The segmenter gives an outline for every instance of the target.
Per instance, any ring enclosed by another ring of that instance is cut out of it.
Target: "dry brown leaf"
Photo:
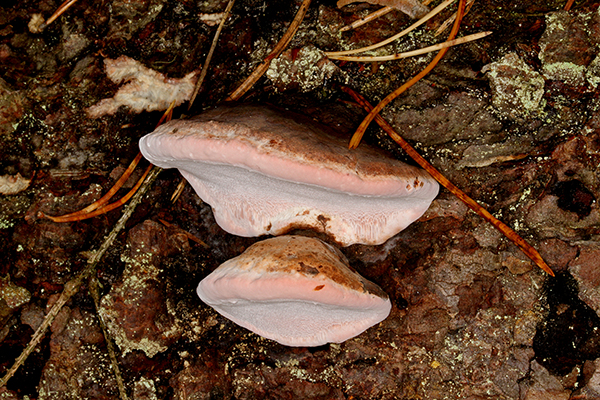
[[[20,172],[15,175],[6,175],[0,176],[0,194],[5,195],[12,195],[17,194],[27,189],[31,181],[30,179],[27,179],[20,175]]]
[[[98,118],[105,115],[112,115],[122,106],[128,107],[132,112],[137,113],[144,111],[163,111],[169,108],[170,104],[174,102],[178,106],[191,98],[198,72],[194,71],[179,79],[169,78],[162,74],[145,66],[139,62],[126,56],[121,56],[116,59],[104,59],[107,76],[116,84],[125,83],[118,91],[113,98],[104,99],[87,109],[88,115],[93,118]]]

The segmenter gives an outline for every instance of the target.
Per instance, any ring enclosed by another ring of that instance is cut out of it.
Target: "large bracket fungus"
[[[439,185],[425,170],[402,163],[365,145],[356,150],[348,150],[345,139],[335,136],[324,127],[304,117],[265,106],[243,104],[231,106],[222,106],[188,120],[174,120],[163,125],[140,140],[141,153],[151,162],[163,168],[178,168],[202,199],[212,206],[217,223],[227,232],[241,236],[279,235],[296,228],[310,228],[327,234],[344,246],[356,243],[369,244],[381,244],[420,217],[438,193]]]
[[[224,263],[199,283],[197,293],[203,301],[234,322],[262,336],[289,346],[317,346],[332,342],[340,343],[359,334],[388,317],[391,307],[391,302],[381,288],[352,271],[340,251],[318,239],[299,236],[282,236],[255,243],[239,256]]]
[[[140,150],[148,160],[163,168],[178,168],[202,199],[212,206],[217,223],[226,231],[241,236],[278,235],[296,228],[310,228],[327,234],[342,245],[383,243],[422,215],[438,193],[439,185],[427,172],[396,160],[381,152],[364,145],[357,150],[348,150],[345,139],[336,136],[326,128],[304,117],[265,106],[244,104],[223,106],[188,120],[173,120],[140,140]],[[347,340],[386,318],[392,307],[387,295],[376,285],[349,269],[346,259],[337,249],[317,239],[298,236],[283,236],[256,243],[239,256],[224,263],[199,284],[198,293],[201,299],[224,316],[260,335],[290,346],[314,346]]]

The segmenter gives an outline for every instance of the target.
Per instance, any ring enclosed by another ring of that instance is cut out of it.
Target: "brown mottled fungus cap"
[[[311,228],[331,235],[336,241],[345,246],[356,243],[381,244],[421,216],[438,193],[439,187],[436,181],[424,170],[400,162],[363,144],[356,150],[347,149],[347,139],[335,137],[320,125],[304,117],[265,106],[243,104],[217,108],[189,120],[172,120],[140,140],[141,153],[152,163],[164,168],[178,168],[202,199],[212,206],[217,223],[226,231],[240,236],[279,235],[296,228]]]
[[[318,239],[299,236],[281,236],[259,242],[251,246],[241,255],[224,263],[199,283],[197,293],[203,301],[234,322],[262,336],[289,346],[317,346],[329,343],[340,343],[359,334],[388,317],[391,307],[391,302],[381,288],[351,270],[344,256],[336,249]]]

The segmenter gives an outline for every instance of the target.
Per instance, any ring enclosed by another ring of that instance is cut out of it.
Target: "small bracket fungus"
[[[336,249],[318,239],[299,236],[282,236],[265,240],[252,245],[241,255],[224,263],[199,283],[197,291],[201,300],[232,321],[262,336],[289,346],[317,346],[332,342],[339,343],[356,336],[387,317],[391,309],[390,299],[381,288],[351,270],[345,257]]]
[[[188,120],[172,120],[140,140],[141,153],[152,163],[164,168],[178,168],[202,199],[212,206],[217,223],[228,232],[240,236],[279,235],[296,228],[311,228],[328,234],[344,246],[356,243],[369,244],[381,244],[420,217],[438,193],[439,185],[425,170],[402,163],[363,144],[358,150],[348,150],[346,139],[336,137],[320,125],[304,117],[263,106],[246,104],[220,107]]]

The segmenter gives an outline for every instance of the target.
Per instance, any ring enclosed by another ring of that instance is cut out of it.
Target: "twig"
[[[343,32],[360,27],[361,26],[388,13],[394,10],[392,7],[386,6],[378,10],[369,14],[363,18],[357,20],[352,23],[340,28],[339,32]]]
[[[471,209],[490,223],[516,245],[538,266],[543,270],[552,276],[554,276],[553,272],[536,250],[512,229],[495,217],[445,177],[432,165],[426,160],[407,142],[403,139],[385,119],[376,113],[375,120],[386,132],[393,140],[397,142],[404,151],[443,186],[456,196]],[[346,87],[341,88],[349,94],[369,113],[374,107],[365,99],[361,95]]]
[[[278,57],[281,53],[288,45],[302,22],[312,0],[304,0],[301,5],[288,29],[275,48],[253,72],[233,93],[228,96],[227,101],[235,101],[240,99],[262,76],[267,70],[272,60]]]
[[[79,221],[92,218],[109,212],[125,204],[134,194],[138,189],[150,171],[151,165],[149,165],[134,187],[123,197],[117,201],[97,209],[96,203],[100,202],[105,203],[110,199],[116,190],[111,194],[114,187],[107,194],[111,195],[104,201],[105,196],[97,202],[94,203],[83,210],[73,213],[57,217],[48,216],[40,212],[40,216],[45,217],[57,223]],[[133,168],[125,178],[126,179],[132,174]],[[90,208],[93,210],[85,213],[83,211]]]
[[[99,262],[133,213],[135,209],[162,169],[154,167],[123,212],[123,214],[98,250],[90,257],[85,268],[77,276],[66,283],[64,289],[59,298],[48,313],[41,324],[33,335],[27,346],[16,360],[12,366],[0,380],[0,387],[5,386],[10,379],[27,358],[44,336],[48,328],[62,308],[70,299],[74,295],[78,292],[80,287],[95,271]]]
[[[379,62],[395,60],[421,55],[457,45],[480,39],[492,33],[493,32],[487,31],[465,36],[460,38],[451,40],[416,50],[384,56],[328,56],[331,59],[360,62]]]
[[[434,31],[434,36],[438,36],[444,32],[447,28],[449,26],[454,22],[456,17],[457,13],[454,13],[454,14],[441,24],[441,26],[437,28],[435,32]],[[469,12],[471,8],[474,4],[475,0],[468,0],[463,15],[463,17]]]
[[[157,127],[164,123],[166,121],[171,121],[173,114],[173,110],[176,104],[175,100],[173,100],[165,112],[164,112],[156,126]]]
[[[79,211],[57,217],[45,215],[44,213],[40,213],[40,217],[45,217],[57,223],[79,221],[95,217],[99,215],[104,214],[117,208],[126,203],[133,195],[142,183],[150,170],[151,165],[147,167],[145,171],[134,187],[122,198],[115,202],[105,206],[116,193],[129,178],[141,160],[143,154],[139,153],[126,170],[109,191],[100,199]],[[171,120],[175,104],[174,100],[164,112],[156,127],[160,126],[163,122]]]
[[[172,203],[175,203],[177,201],[186,185],[187,181],[182,176],[181,180],[176,189],[172,195],[170,199]]]
[[[76,2],[78,0],[65,0],[67,1],[63,2],[50,18],[39,28],[43,29],[54,21]]]
[[[115,183],[111,189],[101,198],[83,209],[79,210],[79,211],[57,217],[46,215],[44,214],[45,217],[50,219],[55,222],[64,222],[73,218],[88,214],[105,205],[110,200],[129,178],[137,166],[142,157],[141,153],[138,154],[121,176]]]
[[[573,5],[574,4],[574,0],[568,0],[566,4],[565,5],[564,9],[565,11],[569,11]]]
[[[127,392],[126,392],[115,351],[113,342],[109,334],[108,330],[100,312],[99,313],[100,305],[100,297],[97,277],[92,275],[90,278],[88,286],[90,294],[93,299],[99,323],[103,333],[107,347],[107,351],[109,356],[117,384],[121,400],[128,400]]]
[[[159,221],[164,225],[169,228],[175,229],[179,232],[186,236],[187,238],[204,247],[208,249],[209,247],[206,243],[191,233],[164,220],[159,218]]]
[[[445,48],[440,50],[431,63],[415,76],[390,94],[379,103],[363,120],[352,137],[349,146],[351,148],[356,148],[369,125],[378,113],[388,104],[430,72],[444,56],[449,48]],[[467,0],[459,0],[458,13],[454,26],[447,40],[451,40],[455,38],[458,32],[462,18],[466,1]]]
[[[446,0],[416,22],[397,34],[393,36],[378,43],[358,49],[341,51],[333,52],[324,52],[329,57],[346,55],[364,52],[376,49],[384,46],[392,42],[409,33],[429,20],[455,1],[456,0]]]
[[[216,32],[213,39],[209,52],[202,68],[200,77],[196,83],[194,91],[188,106],[188,110],[190,110],[200,89],[205,78],[207,74],[208,68],[213,56],[219,37],[227,19],[228,19],[232,8],[236,0],[230,0],[224,12],[223,18],[220,22]]]

